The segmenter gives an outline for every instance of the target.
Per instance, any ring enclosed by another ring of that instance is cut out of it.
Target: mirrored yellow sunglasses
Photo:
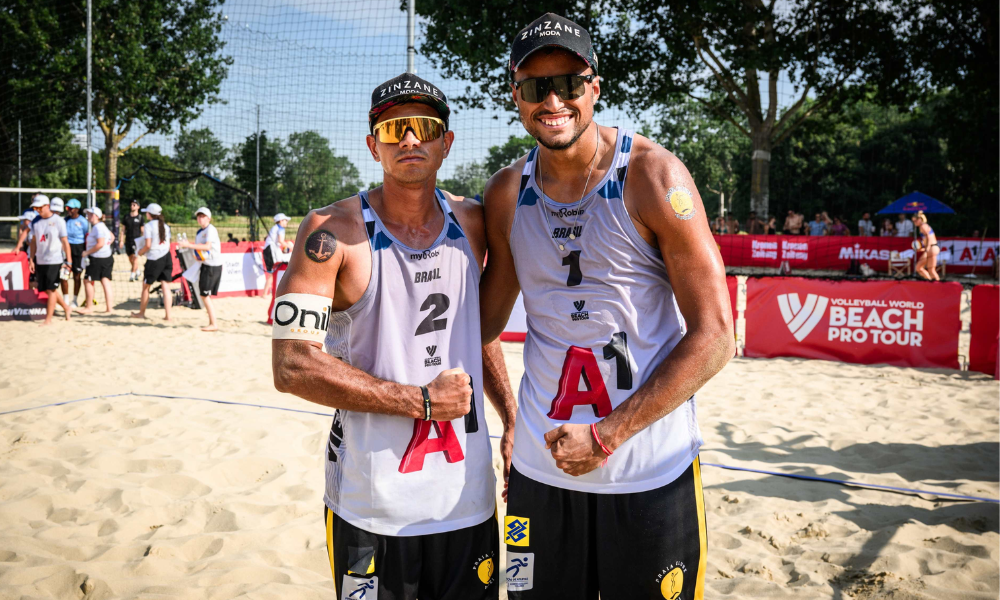
[[[441,137],[445,130],[445,124],[441,119],[427,116],[409,116],[390,119],[377,123],[374,128],[373,135],[377,135],[379,141],[383,143],[398,143],[405,137],[406,131],[412,129],[416,138],[422,142],[428,142]]]

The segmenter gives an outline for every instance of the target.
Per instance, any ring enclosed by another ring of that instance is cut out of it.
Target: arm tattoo
[[[325,230],[315,230],[307,239],[305,246],[305,252],[307,257],[313,261],[319,263],[325,262],[331,258],[335,254],[337,246],[337,240],[334,234]]]

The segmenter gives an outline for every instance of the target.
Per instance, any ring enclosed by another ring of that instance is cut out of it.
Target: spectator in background
[[[113,299],[111,281],[114,261],[111,247],[113,239],[113,234],[103,222],[103,213],[99,207],[84,209],[91,226],[86,237],[85,249],[82,253],[82,258],[88,259],[85,276],[85,298],[84,307],[76,310],[82,314],[88,314],[92,312],[92,304],[95,300],[95,282],[99,280],[102,286],[106,302],[106,313],[112,313]]]
[[[14,251],[15,255],[19,253],[22,249],[26,251],[31,241],[31,223],[39,214],[30,208],[21,215],[18,228],[18,236]]]
[[[157,203],[150,203],[146,208],[141,211],[146,213],[147,221],[143,227],[144,246],[136,252],[139,256],[146,255],[147,259],[144,266],[143,282],[139,312],[130,314],[131,318],[146,318],[145,313],[149,298],[150,287],[157,281],[161,282],[162,295],[165,313],[164,320],[169,321],[172,298],[170,286],[172,279],[173,263],[170,253],[170,227],[165,223],[162,213],[162,208]]]
[[[750,211],[749,218],[746,224],[746,230],[749,235],[763,235],[765,232],[765,223],[757,218],[757,215],[755,211]]]
[[[880,234],[880,237],[893,237],[896,233],[892,223],[890,219],[886,218],[883,222]]]
[[[72,309],[78,307],[77,300],[83,272],[82,259],[85,248],[86,237],[90,227],[88,219],[80,214],[81,203],[76,199],[70,199],[66,204],[67,217],[65,217],[68,241],[71,251],[71,261],[74,285],[73,290],[74,294],[69,304]]]
[[[65,221],[52,211],[48,197],[39,193],[34,198],[31,206],[38,210],[39,218],[32,222],[32,238],[29,255],[29,270],[35,274],[39,291],[48,293],[46,318],[42,325],[51,325],[57,303],[63,308],[67,322],[71,317],[71,311],[60,291],[61,273],[63,267],[70,269],[65,257],[70,255],[70,249],[67,241]]]
[[[131,268],[129,282],[138,281],[140,277],[138,270],[138,258],[137,253],[139,246],[136,241],[143,239],[143,218],[140,214],[140,206],[138,200],[132,199],[130,205],[130,213],[121,218],[122,237]]]
[[[904,214],[899,214],[897,223],[895,224],[896,230],[896,237],[912,237],[914,231],[912,222],[909,221]]]
[[[850,232],[849,228],[844,224],[843,220],[839,217],[835,217],[834,222],[830,230],[830,235],[839,236],[849,236]]]
[[[712,229],[714,234],[727,234],[725,219],[723,216],[718,216],[713,220],[712,225]]]
[[[801,235],[804,222],[804,215],[796,212],[790,209],[784,223],[783,230],[786,235]]]
[[[290,219],[283,213],[279,213],[273,217],[275,224],[270,230],[264,242],[263,258],[266,276],[264,297],[269,295],[272,287],[270,281],[271,277],[276,271],[278,266],[288,262],[287,253],[291,251],[294,243],[285,240],[285,231]]]
[[[826,223],[828,232],[832,228],[833,222],[829,215],[827,211],[822,211],[821,215],[824,222]]]
[[[218,331],[215,315],[214,306],[210,296],[217,295],[222,276],[223,264],[221,253],[221,240],[217,230],[211,223],[211,211],[206,207],[200,207],[195,214],[199,227],[194,244],[186,240],[179,242],[178,246],[182,248],[189,248],[195,251],[201,263],[199,278],[199,292],[202,297],[209,320],[209,325],[201,329],[205,332]]]
[[[764,227],[764,234],[767,235],[769,234],[772,235],[777,233],[776,222],[776,217],[771,216],[768,220]]]
[[[866,212],[858,223],[858,235],[864,237],[870,237],[875,235],[875,227],[870,218],[870,213]]]
[[[808,227],[810,237],[811,236],[822,236],[827,234],[828,227],[821,214],[817,213],[814,221],[809,222]]]
[[[725,219],[726,229],[729,234],[736,234],[740,233],[740,223],[731,213],[726,215]]]

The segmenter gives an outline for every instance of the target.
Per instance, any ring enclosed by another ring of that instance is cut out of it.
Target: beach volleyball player
[[[384,172],[382,186],[311,212],[300,225],[289,266],[276,291],[273,337],[273,372],[277,389],[337,409],[326,450],[325,524],[330,562],[339,598],[457,600],[497,598],[498,529],[490,443],[483,411],[484,390],[506,423],[500,450],[508,463],[515,407],[498,343],[481,349],[479,294],[480,273],[486,250],[481,205],[435,189],[436,174],[455,137],[448,129],[449,108],[440,89],[415,75],[403,74],[377,87],[372,94],[367,147]]]
[[[702,440],[696,417],[694,393],[724,366],[734,352],[733,326],[723,264],[693,180],[680,160],[648,139],[622,128],[600,127],[592,118],[599,95],[598,60],[585,29],[555,14],[546,14],[518,33],[511,48],[512,96],[524,127],[539,143],[533,151],[493,176],[486,186],[484,204],[490,254],[480,293],[484,342],[500,334],[521,289],[527,320],[524,362],[503,536],[507,547],[506,580],[510,598],[604,600],[641,598],[696,599],[703,598],[707,541],[698,454]]]

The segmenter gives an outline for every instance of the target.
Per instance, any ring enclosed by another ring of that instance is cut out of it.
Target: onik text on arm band
[[[309,294],[289,293],[276,298],[273,315],[272,339],[292,339],[316,342],[322,344],[326,336],[332,305],[332,299],[327,297]]]

